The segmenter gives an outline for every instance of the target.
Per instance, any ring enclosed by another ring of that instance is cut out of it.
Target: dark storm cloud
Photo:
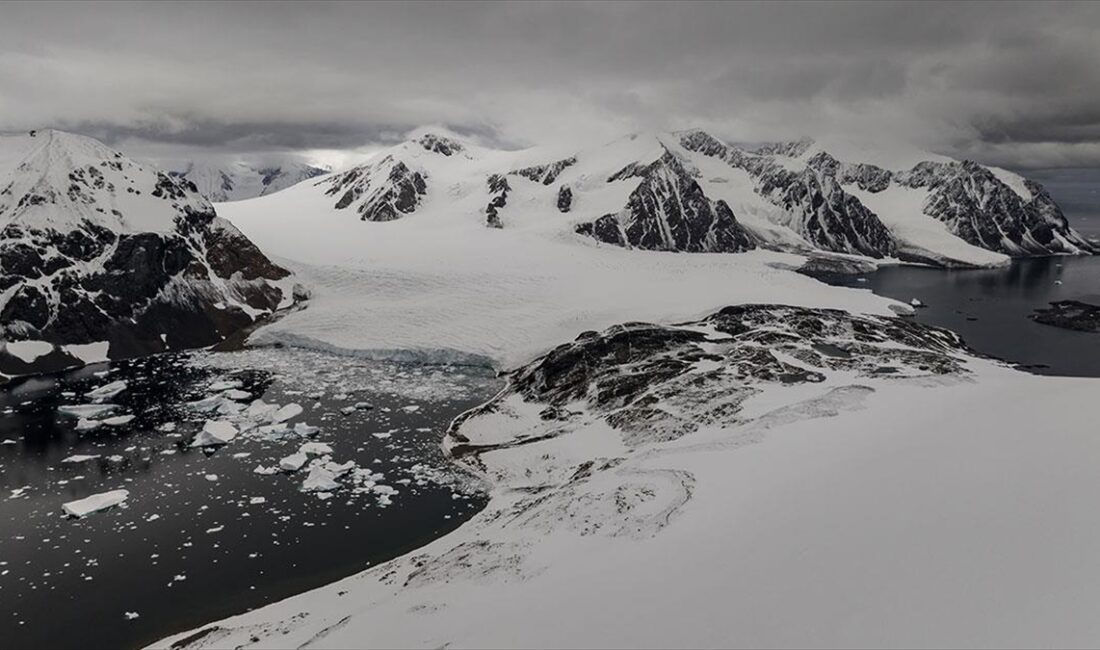
[[[185,147],[222,153],[352,148],[388,143],[420,124],[441,124],[507,146],[563,139],[590,141],[630,130],[705,127],[733,140],[754,141],[833,133],[906,139],[925,147],[1014,167],[1100,166],[1100,4],[821,3],[338,3],[235,3],[0,4],[0,130],[52,125],[83,131],[134,147]]]

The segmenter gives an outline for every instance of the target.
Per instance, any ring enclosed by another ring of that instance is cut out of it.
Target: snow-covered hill
[[[269,261],[245,236],[218,215],[191,183],[142,166],[90,138],[52,130],[0,137],[0,341],[5,341],[0,372],[15,374],[86,361],[212,344],[292,299],[287,287],[278,282],[289,274]]]
[[[180,165],[171,171],[170,175],[186,179],[194,183],[202,195],[212,202],[222,202],[242,200],[272,194],[306,180],[326,174],[329,170],[303,163],[291,162],[260,166],[241,161],[223,165],[192,162]]]

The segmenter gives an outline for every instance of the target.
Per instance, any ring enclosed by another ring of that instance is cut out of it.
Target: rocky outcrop
[[[427,151],[440,154],[448,157],[465,150],[462,144],[450,138],[437,134],[429,133],[422,136],[415,141]]]
[[[502,175],[498,174],[494,174],[489,177],[487,181],[490,196],[490,200],[486,208],[486,225],[491,228],[502,228],[503,226],[499,216],[499,210],[506,206],[508,193],[511,189],[506,178]]]
[[[572,157],[555,162],[521,169],[512,172],[515,174],[544,185],[550,185],[555,182],[563,170],[577,163],[576,157]]]
[[[633,164],[613,175],[608,182],[639,177],[643,180],[631,194],[623,210],[577,226],[577,232],[607,243],[639,249],[690,252],[737,252],[752,249],[755,245],[748,233],[739,225],[733,213],[724,201],[711,201],[677,156],[667,151],[660,159],[648,165]]]
[[[573,200],[573,194],[571,189],[569,186],[563,185],[559,190],[557,197],[556,204],[557,207],[560,212],[565,213],[569,212],[572,208]]]
[[[971,161],[946,163],[922,162],[908,171],[894,174],[894,181],[907,187],[928,189],[930,193],[924,205],[924,213],[945,223],[952,233],[971,244],[1015,257],[1092,251],[1091,245],[1071,229],[1064,215],[1044,188],[1034,181],[1024,180],[1023,195],[1005,183],[989,169]]]
[[[741,414],[744,401],[771,385],[822,383],[830,374],[841,373],[848,377],[891,378],[968,374],[964,362],[968,352],[958,335],[904,318],[855,315],[843,311],[771,305],[744,305],[726,308],[702,320],[675,326],[640,323],[619,324],[600,332],[587,332],[509,374],[507,387],[491,402],[456,421],[447,436],[451,453],[460,456],[486,451],[496,446],[475,444],[463,434],[465,421],[496,413],[517,413],[517,401],[540,408],[541,429],[524,428],[526,437],[506,444],[526,444],[578,428],[576,424],[600,420],[619,432],[627,446],[672,440],[708,425],[731,427],[752,419]]]
[[[286,288],[275,282],[290,275],[265,257],[246,237],[218,216],[189,180],[146,169],[89,139],[58,132],[39,132],[25,161],[8,176],[0,200],[0,316],[0,341],[32,340],[67,346],[109,341],[111,358],[214,344],[290,301]]]
[[[1030,316],[1034,321],[1044,324],[1082,332],[1100,333],[1100,306],[1075,300],[1064,300],[1062,301],[1052,302],[1048,308],[1038,309]]]
[[[415,211],[427,191],[426,174],[410,169],[405,163],[390,156],[386,156],[377,163],[360,166],[325,180],[329,186],[325,193],[331,196],[341,196],[334,207],[341,210],[354,206],[362,220],[383,222],[395,220]]]
[[[699,130],[681,134],[680,143],[685,149],[720,159],[733,167],[745,170],[752,176],[757,193],[782,210],[781,223],[798,234],[815,247],[826,251],[857,254],[878,258],[894,255],[896,243],[889,230],[878,217],[855,197],[843,190],[836,176],[838,163],[829,156],[821,155],[812,159],[802,169],[792,170],[767,157],[774,155],[802,155],[812,142],[808,141],[765,147],[752,154],[736,149]]]

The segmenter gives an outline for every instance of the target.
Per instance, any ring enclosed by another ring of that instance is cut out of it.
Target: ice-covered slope
[[[1100,563],[1096,562],[1100,525],[1095,506],[1100,438],[1082,410],[1100,387],[1098,380],[1036,377],[969,355],[954,335],[912,321],[772,306],[740,306],[680,326],[627,324],[583,335],[515,371],[501,396],[459,421],[448,436],[451,451],[492,481],[492,498],[486,510],[453,533],[398,559],[322,588],[162,641],[158,647],[524,647],[1092,647],[1100,633]]]
[[[212,202],[236,201],[275,193],[298,183],[326,174],[328,170],[302,163],[290,162],[260,166],[241,161],[224,165],[191,162],[177,166],[169,175],[187,179],[194,183],[202,195]]]
[[[648,166],[664,157],[676,141],[640,135],[576,154],[575,161],[554,170],[531,171],[533,167],[570,159],[552,151],[495,152],[451,139],[412,140],[378,155],[370,164],[316,181],[308,181],[273,196],[219,205],[219,210],[262,248],[274,255],[313,290],[309,308],[287,316],[259,331],[253,341],[278,340],[378,354],[476,360],[511,367],[583,331],[635,319],[666,321],[695,316],[730,303],[779,301],[810,306],[839,305],[853,310],[887,313],[890,302],[863,291],[833,289],[787,270],[802,263],[800,256],[759,249],[736,253],[675,253],[605,245],[574,230],[594,217],[622,212],[644,179],[636,177],[608,180],[629,165]],[[568,212],[558,208],[562,186],[571,188],[572,202]],[[508,183],[508,191],[488,182],[495,174]],[[668,224],[671,212],[661,212],[659,223]],[[500,227],[490,227],[490,207]]]
[[[43,364],[53,367],[78,362],[93,345],[95,358],[123,356],[214,343],[290,299],[289,291],[277,284],[288,272],[273,264],[231,224],[217,217],[211,204],[189,182],[144,167],[92,139],[58,131],[46,130],[0,138],[0,342],[41,341],[66,346],[64,350],[47,350],[30,360],[10,354],[0,354],[6,374],[30,371]]]

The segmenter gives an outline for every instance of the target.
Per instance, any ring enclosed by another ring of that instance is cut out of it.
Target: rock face
[[[448,434],[448,446],[454,455],[475,454],[495,447],[543,440],[599,419],[618,431],[628,446],[671,440],[708,425],[733,426],[749,419],[741,414],[743,402],[769,385],[822,383],[828,374],[841,372],[860,377],[906,377],[965,374],[967,350],[958,335],[899,317],[856,316],[843,311],[770,305],[730,306],[700,321],[672,327],[638,322],[616,325],[602,332],[587,332],[510,374],[507,387],[494,400],[456,420]],[[479,445],[463,433],[467,422],[488,416],[521,417],[517,413],[530,411],[530,405],[537,405],[542,424],[534,430],[524,424],[522,439]]]
[[[1035,310],[1031,317],[1035,321],[1040,323],[1077,331],[1100,333],[1100,305],[1095,305],[1075,300],[1065,300],[1050,303],[1049,308]]]
[[[0,341],[38,340],[65,346],[109,342],[112,358],[216,343],[291,300],[278,282],[289,273],[271,262],[242,234],[216,214],[190,181],[147,169],[91,139],[56,131],[39,131],[34,135],[0,140],[0,332]],[[55,364],[68,365],[64,354],[54,359]]]
[[[796,172],[767,157],[774,154],[797,155],[805,152],[811,142],[806,141],[766,147],[754,154],[725,145],[705,132],[693,131],[682,135],[680,142],[685,149],[721,159],[729,165],[746,171],[754,178],[756,193],[782,210],[782,223],[798,234],[815,247],[827,251],[858,254],[876,258],[891,256],[897,247],[890,232],[880,219],[857,199],[843,190],[836,178],[834,161],[826,155],[812,160]]]
[[[685,149],[719,159],[752,175],[757,193],[783,209],[790,216],[788,225],[819,249],[837,252],[856,253],[872,257],[890,256],[900,253],[897,241],[878,215],[844,188],[853,187],[875,195],[898,187],[928,191],[922,209],[924,215],[945,223],[950,233],[975,247],[1012,256],[1091,253],[1093,247],[1073,230],[1052,198],[1037,182],[968,161],[925,160],[905,169],[891,170],[858,161],[840,161],[810,140],[769,145],[750,152],[731,147],[702,132],[694,131],[681,134],[680,142]]]
[[[692,252],[738,252],[754,248],[755,244],[745,230],[741,228],[729,206],[723,201],[711,201],[680,160],[669,151],[658,160],[647,166],[633,164],[613,175],[608,182],[639,177],[643,180],[630,195],[626,207],[621,212],[602,216],[593,222],[577,225],[577,233],[588,235],[607,243],[641,249]]]
[[[551,163],[529,167],[517,170],[513,173],[544,185],[551,185],[566,168],[576,164],[577,160],[575,156]]]
[[[179,166],[175,171],[170,171],[169,175],[185,179],[194,183],[200,193],[213,202],[224,202],[248,199],[271,194],[280,191],[298,183],[326,174],[330,170],[300,163],[285,163],[277,165],[256,166],[244,162],[222,165],[206,164],[191,162]]]
[[[945,223],[953,234],[976,246],[1014,256],[1040,255],[1088,251],[1092,248],[1083,238],[1071,229],[1064,215],[1045,189],[1036,182],[1024,178],[1021,187],[1011,188],[989,169],[970,161],[947,163],[920,163],[909,171],[895,174],[894,182],[910,187],[928,188],[931,192],[924,208],[925,213]]]
[[[487,182],[491,198],[486,208],[486,226],[493,228],[502,228],[503,226],[499,216],[499,210],[506,206],[508,193],[511,189],[506,178],[498,173],[490,176]]]
[[[321,181],[328,186],[325,194],[340,197],[334,207],[339,210],[353,207],[364,221],[392,221],[415,211],[427,191],[426,174],[410,169],[405,163],[389,155],[376,163],[361,166]]]
[[[559,190],[556,203],[558,210],[563,213],[567,213],[572,209],[573,197],[573,193],[569,186],[563,185]]]

